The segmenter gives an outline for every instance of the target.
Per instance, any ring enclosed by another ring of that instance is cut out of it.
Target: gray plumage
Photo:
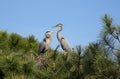
[[[50,46],[52,42],[52,32],[51,31],[47,31],[45,34],[46,37],[40,42],[38,51],[38,55],[42,55],[41,54],[46,52]]]
[[[63,24],[60,23],[56,25],[51,28],[59,27],[59,30],[57,32],[57,38],[60,43],[60,44],[62,48],[65,52],[69,52],[72,51],[72,50],[66,38],[62,37],[60,34],[60,33],[63,29]]]

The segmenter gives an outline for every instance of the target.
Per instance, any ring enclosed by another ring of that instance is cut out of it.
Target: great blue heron
[[[41,54],[46,52],[50,46],[52,42],[52,31],[47,31],[45,34],[45,38],[40,42],[38,52],[39,57]]]
[[[62,37],[60,34],[60,33],[63,29],[63,24],[60,23],[54,26],[52,26],[52,28],[59,27],[59,30],[57,32],[57,38],[60,43],[60,44],[62,48],[65,52],[69,52],[72,51],[72,50],[66,38]]]

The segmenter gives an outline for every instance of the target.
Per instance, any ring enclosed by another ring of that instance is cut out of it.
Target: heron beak
[[[53,26],[50,28],[54,28],[58,26]]]

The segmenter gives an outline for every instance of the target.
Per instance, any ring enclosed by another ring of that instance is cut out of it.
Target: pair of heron
[[[38,54],[41,55],[41,54],[46,52],[50,46],[52,42],[52,32],[51,31],[47,31],[45,34],[45,38],[40,42],[39,47]],[[65,38],[60,35],[60,33],[63,29],[63,24],[60,23],[54,26],[52,26],[52,28],[59,27],[59,30],[57,32],[57,38],[60,43],[60,44],[62,48],[65,52],[70,52],[72,50],[68,42]]]

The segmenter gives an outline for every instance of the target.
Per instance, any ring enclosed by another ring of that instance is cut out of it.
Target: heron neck
[[[62,27],[61,26],[57,33],[57,37],[60,42],[61,39],[60,32],[62,31]]]
[[[52,36],[48,36],[50,37],[45,37],[48,39],[52,40]]]
[[[47,38],[46,40],[47,44],[51,44],[52,40],[52,36],[48,37]]]

